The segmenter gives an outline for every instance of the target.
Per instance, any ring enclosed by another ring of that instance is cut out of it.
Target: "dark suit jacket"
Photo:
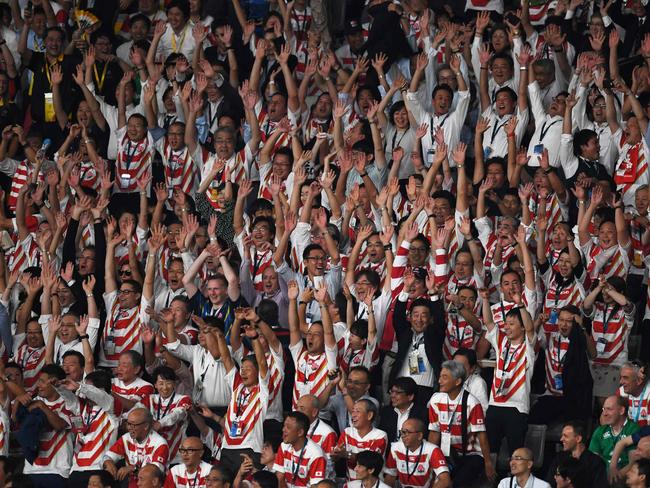
[[[391,443],[397,441],[397,414],[392,405],[385,405],[380,411],[379,416],[380,416],[378,428],[386,432],[388,437],[388,441]],[[429,422],[427,406],[416,402],[413,404],[408,416],[409,419],[416,418],[422,420],[427,426]]]
[[[607,488],[609,485],[607,479],[607,474],[605,464],[601,457],[586,449],[578,459],[585,482],[584,486],[588,486],[591,488]],[[553,461],[549,469],[546,481],[554,488],[556,487],[554,475],[559,464],[567,457],[572,454],[563,451],[559,453]]]
[[[639,23],[639,17],[631,14],[622,15],[621,10],[621,2],[617,0],[610,8],[608,12],[609,16],[616,24],[625,29],[626,33],[625,38],[620,47],[619,54],[620,59],[625,58],[635,55],[634,48],[638,48],[645,35],[650,32],[650,5],[646,5],[645,9],[646,13],[646,17],[645,21],[641,26]]]
[[[442,348],[444,337],[445,323],[442,299],[435,302],[431,302],[432,306],[433,317],[432,324],[427,327],[424,331],[425,350],[427,358],[433,369],[435,377],[438,378],[442,361]],[[394,365],[390,373],[389,379],[392,381],[399,373],[411,347],[413,335],[413,331],[406,316],[407,308],[406,302],[400,302],[398,299],[395,303],[393,322],[398,343],[398,350]]]

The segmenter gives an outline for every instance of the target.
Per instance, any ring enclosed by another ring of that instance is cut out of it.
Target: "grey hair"
[[[467,373],[463,365],[459,362],[452,360],[448,360],[443,362],[441,367],[448,370],[451,374],[454,379],[461,379],[462,382],[464,382],[467,376]]]
[[[373,416],[372,418],[372,422],[375,422],[378,416],[378,409],[374,402],[370,400],[367,398],[362,398],[358,400],[357,399],[357,403],[363,403],[366,405],[366,409],[368,412],[372,412]]]

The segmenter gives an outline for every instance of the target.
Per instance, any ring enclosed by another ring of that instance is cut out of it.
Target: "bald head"
[[[164,475],[157,466],[152,464],[149,464],[142,467],[138,472],[138,479],[137,484],[138,488],[158,488],[163,486],[164,482]]]
[[[200,464],[204,449],[201,439],[197,437],[189,437],[184,439],[179,449],[182,461],[188,467],[195,468]]]
[[[319,401],[317,397],[313,395],[304,395],[298,400],[297,405],[297,410],[305,414],[310,420],[312,423],[318,415],[320,405]]]

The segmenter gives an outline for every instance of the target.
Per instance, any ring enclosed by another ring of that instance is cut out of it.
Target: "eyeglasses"
[[[509,459],[512,461],[532,461],[532,459],[521,457],[523,456],[513,456]]]
[[[137,423],[127,421],[127,427],[136,428],[142,425],[147,424],[147,421],[145,421]]]
[[[194,448],[184,448],[182,447],[178,449],[181,454],[185,454],[195,452],[202,452],[203,450],[204,449]]]
[[[131,270],[125,269],[124,270],[120,270],[119,273],[120,275],[124,275],[129,276],[132,274]]]
[[[356,386],[360,386],[368,384],[368,382],[351,380],[347,379],[346,382],[346,384]]]
[[[396,395],[401,394],[405,394],[405,391],[393,388],[394,389],[389,390],[389,394],[394,394]]]
[[[121,295],[126,295],[132,293],[136,293],[135,290],[123,289],[121,289],[117,292]]]
[[[398,432],[400,432],[401,436],[403,436],[407,435],[421,433],[418,431],[411,431],[404,429],[402,429]]]

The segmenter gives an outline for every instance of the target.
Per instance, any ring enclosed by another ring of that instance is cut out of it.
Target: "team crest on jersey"
[[[307,476],[307,472],[306,468],[302,467],[301,467],[299,471],[299,477],[305,478]]]
[[[417,472],[420,473],[424,473],[425,471],[425,470],[424,466],[420,464],[419,466],[418,464]]]

